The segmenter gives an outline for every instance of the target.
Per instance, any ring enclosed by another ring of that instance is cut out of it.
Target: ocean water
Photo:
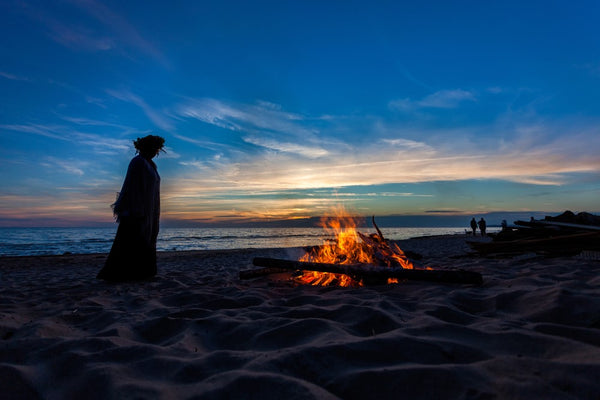
[[[255,248],[279,248],[318,245],[330,238],[322,228],[161,228],[157,244],[157,250],[164,251],[205,250]],[[107,228],[0,228],[0,256],[45,255],[107,253],[110,249],[116,230],[116,226]],[[465,227],[413,228],[381,228],[385,238],[396,240],[407,239],[413,237],[448,234],[465,233]],[[375,229],[359,228],[361,232],[367,234],[373,233]]]

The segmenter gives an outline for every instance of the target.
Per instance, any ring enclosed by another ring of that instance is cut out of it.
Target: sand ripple
[[[160,274],[154,281],[132,284],[109,284],[94,280],[104,255],[12,258],[0,258],[0,398],[89,399],[129,398],[274,399],[357,399],[373,398],[446,399],[595,399],[600,391],[600,262],[573,258],[542,259],[533,257],[497,260],[467,257],[463,238],[430,238],[400,243],[403,248],[424,254],[424,262],[438,268],[468,268],[484,274],[483,286],[449,285],[415,282],[355,289],[296,287],[284,281],[265,278],[249,281],[238,281],[238,270],[248,268],[253,256],[295,258],[297,250],[252,250],[169,253],[159,254]]]

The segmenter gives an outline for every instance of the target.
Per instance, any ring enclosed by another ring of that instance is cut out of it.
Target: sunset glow
[[[2,63],[0,67],[0,176],[0,226],[34,226],[108,224],[114,221],[110,206],[120,188],[129,161],[134,154],[132,139],[152,133],[166,137],[166,152],[156,159],[162,179],[162,220],[209,223],[308,218],[323,215],[338,203],[361,215],[418,215],[441,209],[461,214],[501,211],[600,211],[600,64],[596,25],[598,2],[508,3],[490,10],[485,2],[452,7],[445,1],[426,5],[367,2],[189,2],[175,7],[162,2],[73,1],[54,3],[8,0],[0,5]]]

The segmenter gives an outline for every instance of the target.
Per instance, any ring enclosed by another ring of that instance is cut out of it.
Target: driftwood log
[[[489,257],[511,257],[520,254],[533,252],[540,256],[548,257],[565,256],[573,256],[586,251],[600,251],[600,216],[583,212],[576,214],[570,211],[566,211],[557,217],[546,216],[542,221],[532,218],[528,221],[518,220],[514,222],[514,226],[503,228],[500,232],[492,234],[493,242],[484,243],[480,242],[469,242],[470,247],[480,254]]]
[[[281,270],[296,270],[325,272],[349,275],[354,278],[373,280],[379,280],[391,278],[448,283],[481,284],[483,281],[482,275],[476,272],[463,270],[440,270],[408,269],[384,267],[376,266],[368,264],[335,264],[308,262],[259,257],[253,259],[253,265],[272,269],[273,272],[265,271],[265,274],[277,272],[281,272]],[[240,279],[246,279],[258,276],[263,274],[255,272],[245,276],[243,270],[240,274]]]
[[[579,230],[590,231],[600,231],[600,226],[579,224],[563,222],[555,221],[536,220],[532,221],[520,221],[518,220],[513,223],[518,226],[525,226],[530,227],[541,226],[545,226],[571,228]]]
[[[600,249],[600,233],[596,231],[587,232],[532,239],[527,239],[508,241],[486,242],[468,242],[473,249],[484,255],[493,254],[512,253],[535,252],[546,252],[550,254],[565,255],[574,255],[579,253],[583,250],[593,250]]]

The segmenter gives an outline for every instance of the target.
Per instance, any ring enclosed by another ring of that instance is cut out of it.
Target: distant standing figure
[[[471,227],[473,232],[473,236],[475,236],[476,235],[477,223],[475,219],[476,218],[472,218],[471,223],[470,221],[470,225]]]
[[[478,223],[479,228],[481,232],[481,235],[484,236],[486,235],[486,222],[483,217],[482,217]]]
[[[119,225],[111,250],[104,266],[96,278],[111,281],[126,281],[146,279],[155,276],[157,271],[156,258],[156,243],[159,230],[160,202],[160,178],[156,165],[152,160],[163,148],[165,139],[159,136],[149,135],[134,141],[137,155],[130,162],[122,188],[116,201],[112,206]]]

